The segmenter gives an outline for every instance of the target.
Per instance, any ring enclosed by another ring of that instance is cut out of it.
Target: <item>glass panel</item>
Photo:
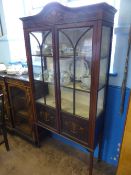
[[[106,84],[107,76],[108,67],[109,57],[110,41],[111,32],[111,28],[103,26],[102,31],[102,36],[101,51],[101,55],[100,64],[100,68],[99,87],[100,87]]]
[[[61,105],[61,110],[68,112],[74,115],[77,115],[86,118],[90,117],[89,116],[89,109],[90,101],[89,96],[90,96],[91,74],[91,70],[92,48],[92,41],[93,29],[90,27],[85,27],[83,28],[82,28],[63,29],[59,31],[59,55],[60,75]]]
[[[79,116],[83,117],[87,119],[89,118],[89,107],[90,99],[90,95],[91,94],[80,91],[76,91],[75,104],[75,114]]]
[[[104,104],[105,92],[105,88],[101,89],[98,93],[98,97],[97,106],[97,117],[104,109]]]
[[[104,26],[102,28],[102,36],[101,51],[100,66],[99,83],[98,99],[97,106],[97,116],[104,110],[105,94],[105,88],[104,88],[106,84],[108,75],[108,70],[109,58],[110,44],[111,32],[111,28]],[[104,89],[101,89],[102,88]]]
[[[31,52],[36,54],[34,55],[32,54],[33,73],[34,75],[35,93],[36,102],[39,103],[53,107],[55,107],[55,94],[54,75],[53,54],[52,45],[52,33],[49,31],[42,31],[40,32],[31,32],[30,35]]]
[[[111,28],[109,27],[103,26],[102,29],[102,36],[101,51],[101,58],[107,58],[109,53],[110,45],[110,40],[111,32]]]
[[[100,69],[99,82],[99,88],[100,88],[106,84],[107,76],[108,63],[109,59],[107,58],[105,59],[101,59],[100,62]]]
[[[19,88],[15,87],[10,87],[11,101],[11,106],[13,111],[13,115],[15,127],[16,128],[26,134],[30,136],[32,135],[32,126],[31,126],[29,121],[30,119],[29,106],[29,102],[28,104],[27,97],[28,99],[26,92]]]
[[[73,90],[71,89],[66,88],[62,87],[61,88],[61,107],[63,111],[73,114]]]

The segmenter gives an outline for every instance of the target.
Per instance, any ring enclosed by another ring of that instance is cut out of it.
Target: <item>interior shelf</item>
[[[81,91],[84,92],[90,93],[90,89],[85,89],[81,88],[81,86],[82,82],[76,82],[75,85],[75,90]],[[67,85],[59,85],[62,87],[70,89],[74,89],[73,86],[73,82],[72,82]],[[105,85],[101,84],[99,86],[98,92],[99,91],[105,87]],[[53,85],[54,87],[54,83],[50,82],[46,82],[48,81],[44,82],[45,83],[50,84],[48,85]],[[42,79],[39,79],[39,81],[42,81]],[[36,80],[38,80],[37,78]]]
[[[45,101],[44,97],[40,98],[36,100],[36,103],[38,103],[50,106],[55,108],[55,98],[53,96],[49,96],[47,97],[46,95],[45,99],[46,97],[46,104]]]
[[[78,116],[82,117],[86,119],[89,119],[89,106],[78,103],[76,103],[76,110],[75,115]],[[73,114],[73,106],[72,102],[64,98],[62,98],[61,105],[61,111],[66,112],[72,114]],[[47,106],[51,106],[51,107],[55,108],[55,101],[53,97],[46,97],[46,104]],[[38,98],[40,99],[36,100],[36,104],[37,103],[45,105],[44,101],[44,97],[41,97],[43,98]],[[101,109],[98,109],[97,113],[98,117],[101,112]]]
[[[29,114],[27,110],[19,110],[17,113],[17,115],[21,116],[28,119]]]
[[[90,93],[90,89],[85,89],[81,88],[81,82],[76,82],[75,85],[75,90],[77,90]],[[69,83],[69,85],[61,85],[61,87],[72,89],[73,89],[73,83]]]
[[[76,113],[75,115],[83,117],[87,119],[89,118],[89,107],[85,106],[87,105],[80,104],[76,104],[76,110],[77,108]],[[63,109],[60,109],[64,112],[68,112],[67,113],[73,114],[73,106],[72,102],[66,99],[62,99],[61,106],[62,106],[61,108]],[[46,97],[46,105],[53,107],[55,107],[55,101],[53,97]],[[36,103],[44,104],[45,105],[44,101],[44,97],[41,98],[37,100],[36,99]]]
[[[51,54],[41,54],[43,55],[39,54],[32,54],[32,56],[45,57],[53,57],[53,55]],[[65,55],[59,55],[59,59],[70,58],[74,58],[74,56],[72,55],[67,55],[69,54]],[[101,59],[107,59],[109,57],[107,56],[101,56]],[[83,56],[84,55],[76,55],[76,57],[83,57]],[[85,58],[86,57],[86,53],[84,56]]]
[[[53,55],[52,55],[48,54],[50,55],[46,54],[42,55],[38,54],[32,54],[32,56],[45,57],[53,57]],[[66,58],[73,58],[73,55],[63,55],[59,57],[61,58],[59,59],[63,58],[61,59]]]

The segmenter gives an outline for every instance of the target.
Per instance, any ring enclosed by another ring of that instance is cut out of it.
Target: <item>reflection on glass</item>
[[[47,105],[53,107],[55,107],[55,95],[54,76],[54,69],[53,60],[52,41],[52,33],[49,31],[42,31],[40,32],[31,32],[30,35],[31,50],[32,58],[33,72],[34,76],[35,94],[35,98],[37,103],[39,103]]]
[[[104,104],[105,92],[105,88],[101,89],[98,93],[97,107],[97,115],[98,117],[100,113],[103,112],[104,108]]]
[[[92,49],[92,41],[93,29],[90,27],[85,27],[83,28],[82,28],[63,29],[59,31],[59,57],[60,75],[61,97],[62,104],[61,105],[61,110],[72,113],[74,115],[76,115],[87,118],[89,117],[89,109],[90,101],[89,96],[91,81],[91,71]],[[66,103],[62,102],[64,101],[68,101],[69,106],[71,109],[68,108]]]

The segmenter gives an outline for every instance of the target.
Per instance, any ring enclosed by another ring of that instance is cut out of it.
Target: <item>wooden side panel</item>
[[[117,175],[127,175],[131,174],[131,97],[130,95],[130,100],[129,107],[127,115],[127,119],[125,127],[125,131],[124,133],[122,146],[121,151],[119,163],[117,173]]]

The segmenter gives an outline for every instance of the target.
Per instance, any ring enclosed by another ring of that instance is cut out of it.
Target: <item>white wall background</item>
[[[6,25],[7,33],[6,31],[6,36],[8,40],[7,43],[8,41],[10,56],[8,61],[18,60],[19,61],[24,61],[26,57],[25,54],[24,35],[23,37],[22,23],[19,18],[25,16],[25,14],[23,0],[0,0],[1,1],[3,5],[4,17]],[[3,51],[5,50],[4,48]]]
[[[3,62],[1,63],[5,62],[3,63],[7,64],[10,58],[10,51],[7,37],[6,33],[7,33],[5,20],[4,19],[4,13],[3,9],[2,0],[0,0],[0,15],[2,24],[3,32],[4,35],[1,37],[0,38],[0,63]]]
[[[121,0],[120,3],[120,13],[118,23],[118,27],[115,29],[116,39],[115,55],[114,62],[114,70],[118,75],[115,77],[110,77],[110,84],[112,85],[121,86],[124,72],[124,67],[126,56],[126,54],[128,46],[128,39],[129,27],[131,23],[131,0]],[[130,53],[128,69],[129,70],[128,74],[127,85],[128,88],[131,88],[131,53]]]

